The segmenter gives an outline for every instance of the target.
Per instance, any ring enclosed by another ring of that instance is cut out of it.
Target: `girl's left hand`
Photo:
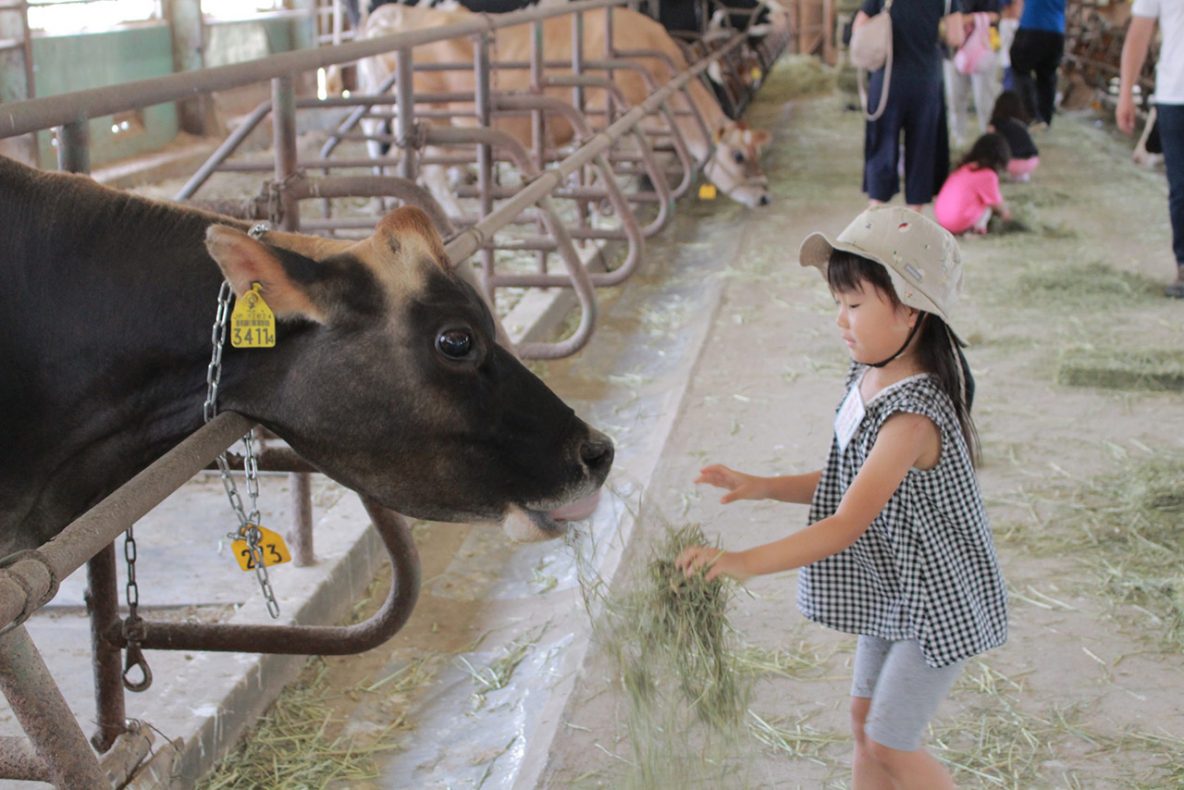
[[[740,582],[745,581],[753,575],[745,569],[739,553],[725,551],[715,547],[694,545],[684,548],[675,560],[675,566],[688,577],[707,567],[705,579],[711,581],[723,574]]]

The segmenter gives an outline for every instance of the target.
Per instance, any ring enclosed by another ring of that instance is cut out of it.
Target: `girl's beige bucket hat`
[[[954,236],[935,222],[910,209],[899,206],[874,206],[861,213],[832,241],[821,233],[813,233],[803,241],[799,253],[801,265],[817,267],[825,277],[832,250],[839,250],[855,254],[879,263],[887,269],[902,304],[938,315],[949,325],[951,314],[962,288],[962,266],[959,248]]]

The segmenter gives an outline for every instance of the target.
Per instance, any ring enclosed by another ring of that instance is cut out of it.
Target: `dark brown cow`
[[[219,405],[263,423],[332,478],[410,516],[446,520],[499,520],[511,515],[547,535],[557,528],[549,512],[598,489],[612,464],[612,443],[584,423],[508,351],[495,344],[492,316],[476,292],[451,273],[438,235],[418,208],[400,208],[384,217],[371,237],[357,243],[270,231],[256,241],[238,221],[110,190],[82,177],[39,172],[0,157],[0,231],[4,288],[0,290],[0,543],[0,555],[40,544],[201,425],[218,291],[225,276],[239,297],[256,282],[280,321],[274,349],[225,349]]]

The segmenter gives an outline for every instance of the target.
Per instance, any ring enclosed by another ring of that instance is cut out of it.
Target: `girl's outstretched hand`
[[[743,566],[738,553],[725,551],[716,547],[694,545],[684,548],[675,560],[675,566],[688,577],[707,567],[705,579],[711,581],[723,574],[741,582],[746,581],[751,575]]]
[[[720,464],[714,464],[701,469],[699,475],[695,480],[695,484],[706,483],[730,491],[720,498],[721,505],[742,499],[761,499],[767,496],[763,486],[763,478],[758,477],[737,471]]]

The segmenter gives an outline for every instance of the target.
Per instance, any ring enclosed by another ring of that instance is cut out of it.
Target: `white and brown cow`
[[[703,167],[704,174],[721,192],[750,207],[768,204],[767,182],[759,166],[760,151],[770,138],[767,132],[755,130],[726,117],[714,95],[697,79],[688,84],[690,99],[715,135],[713,140],[705,136],[695,119],[679,114],[675,119],[692,155]],[[642,14],[624,9],[613,9],[613,39],[615,48],[623,51],[654,50],[664,53],[679,70],[687,68],[682,50],[659,23]],[[447,10],[392,4],[379,6],[364,22],[362,36],[374,38],[405,31],[437,27],[473,18],[470,12],[462,9]],[[472,69],[460,71],[417,71],[414,78],[416,93],[474,93],[475,87]],[[414,61],[419,64],[473,62],[472,40],[462,37],[414,48]],[[497,30],[491,54],[496,61],[528,61],[530,56],[531,25],[520,25]],[[544,53],[548,61],[571,62],[572,20],[570,16],[548,18],[543,25]],[[395,71],[395,55],[390,53],[360,61],[358,69],[361,93],[371,93]],[[607,13],[600,9],[584,14],[584,51],[588,57],[599,57],[604,50]],[[648,98],[650,91],[641,75],[629,70],[616,70],[612,79],[631,107]],[[524,70],[496,70],[492,79],[493,91],[504,93],[528,93],[530,75]],[[526,146],[531,145],[530,118],[520,116],[498,116],[493,126],[510,134]],[[546,128],[552,145],[564,145],[573,139],[573,128],[564,118],[549,116]],[[456,203],[445,194],[447,187],[443,169],[427,167],[423,178],[443,205]],[[655,58],[640,58],[636,61],[651,71],[660,86],[676,76],[667,64]],[[605,99],[602,91],[587,91],[589,108],[603,107]],[[548,89],[548,95],[569,100],[571,89]]]
[[[224,277],[239,297],[256,282],[278,318],[276,346],[269,349],[224,349],[218,408],[239,412],[270,428],[327,475],[391,508],[412,516],[442,520],[500,520],[506,518],[532,532],[555,534],[554,510],[594,492],[604,480],[614,455],[610,440],[590,428],[508,351],[495,343],[492,317],[481,297],[449,268],[440,238],[420,209],[404,207],[385,215],[370,238],[350,242],[272,231],[254,239],[237,220],[111,190],[83,177],[40,172],[0,156],[0,275],[0,482],[0,555],[37,546],[202,425],[217,299]]]

